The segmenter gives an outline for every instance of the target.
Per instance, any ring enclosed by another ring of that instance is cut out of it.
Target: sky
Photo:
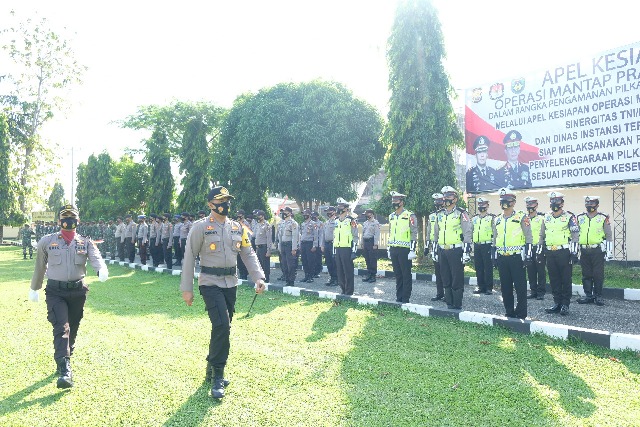
[[[69,198],[72,183],[71,164],[75,168],[89,156],[105,150],[118,159],[126,147],[137,148],[148,135],[144,132],[121,129],[115,122],[135,113],[139,106],[154,104],[165,105],[175,101],[206,101],[229,108],[237,96],[283,82],[300,82],[315,79],[334,80],[342,83],[386,116],[389,97],[386,46],[398,0],[261,0],[228,1],[200,0],[176,2],[137,0],[104,2],[32,0],[3,0],[0,28],[4,28],[10,9],[20,17],[46,18],[52,27],[68,35],[78,61],[88,67],[81,86],[74,87],[67,95],[68,110],[55,116],[41,131],[44,137],[61,145],[59,175]],[[439,13],[447,54],[444,65],[453,85],[461,94],[455,105],[462,106],[464,89],[502,78],[513,77],[534,71],[567,64],[582,57],[637,41],[636,25],[640,2],[616,0],[597,2],[566,0],[509,1],[505,0],[432,0]],[[5,56],[0,56],[0,75],[7,65]]]

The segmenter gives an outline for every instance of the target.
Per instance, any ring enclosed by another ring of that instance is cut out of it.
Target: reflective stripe
[[[549,250],[553,251],[562,249],[566,249],[570,248],[570,245],[568,244],[564,245],[548,245],[546,248]]]
[[[455,248],[459,248],[463,247],[463,244],[461,243],[457,244],[447,245],[439,245],[440,248],[444,250],[454,249]]]

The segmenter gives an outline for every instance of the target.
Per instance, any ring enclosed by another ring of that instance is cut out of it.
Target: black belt
[[[236,273],[236,267],[226,267],[222,268],[216,267],[209,267],[201,266],[201,272],[207,274],[218,276],[226,276],[235,275]]]
[[[268,245],[265,244],[256,244],[256,247],[264,247]]]
[[[47,286],[57,287],[60,289],[78,289],[82,288],[83,284],[83,279],[81,279],[77,281],[69,281],[69,282],[50,279],[48,279],[47,282]]]
[[[282,241],[281,244],[284,245],[292,245],[292,241]]]
[[[363,236],[363,240],[366,241],[373,241],[374,239],[374,237],[368,238],[364,238]]]

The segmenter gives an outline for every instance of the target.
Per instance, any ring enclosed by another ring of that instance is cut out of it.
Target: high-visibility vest
[[[545,245],[550,246],[556,246],[568,244],[570,241],[571,233],[569,227],[569,223],[573,214],[564,211],[560,216],[554,217],[551,213],[547,213],[544,218],[545,230]]]
[[[525,244],[525,236],[522,230],[522,221],[526,221],[526,213],[522,211],[516,211],[508,218],[506,218],[502,215],[498,215],[495,219],[496,233],[496,247],[500,253],[500,251],[504,251],[508,252],[521,250]]]
[[[347,247],[351,248],[353,239],[352,228],[352,223],[353,219],[347,215],[343,221],[338,217],[335,222],[336,225],[334,231],[334,247],[342,248]]]
[[[483,217],[477,215],[472,218],[473,226],[473,243],[487,242],[492,240],[493,234],[493,220],[494,216],[492,214],[488,214]]]
[[[405,247],[410,249],[411,235],[410,223],[412,212],[405,210],[398,215],[394,212],[389,215],[389,237],[388,246]]]
[[[583,245],[601,244],[605,239],[605,235],[604,226],[607,216],[601,213],[597,213],[592,219],[586,214],[582,214],[577,217],[580,230],[580,234],[579,243]]]
[[[461,221],[462,223],[461,213],[459,209],[455,208],[452,212],[447,215],[444,210],[439,213],[437,218],[439,231],[438,238],[438,245],[450,245],[463,243],[463,235]]]
[[[537,213],[535,217],[531,218],[530,216],[530,221],[533,240],[533,245],[537,245],[539,241],[540,232],[542,225],[544,221],[544,214],[538,213]]]

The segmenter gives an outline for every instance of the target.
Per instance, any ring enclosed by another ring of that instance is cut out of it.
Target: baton
[[[246,318],[249,317],[250,312],[254,304],[258,294],[257,291],[254,295],[253,299],[251,303],[248,311],[244,317],[242,318]]]

